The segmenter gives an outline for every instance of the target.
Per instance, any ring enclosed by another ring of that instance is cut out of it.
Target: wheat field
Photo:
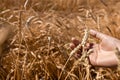
[[[83,49],[81,57],[77,59],[74,56],[76,52],[81,46],[81,45],[75,50],[71,50],[70,46],[69,45],[71,42],[71,38],[74,37],[80,40],[82,45],[85,45],[86,42],[98,42],[98,40],[94,39],[88,34],[87,30],[84,33],[83,29],[90,29],[94,29],[112,36],[117,38],[120,39],[120,5],[120,1],[118,0],[0,0],[0,23],[6,24],[10,24],[12,29],[12,31],[11,35],[8,40],[4,43],[3,51],[0,58],[0,80],[119,80],[120,78],[120,73],[118,67],[113,68],[113,67],[109,68],[103,67],[97,67],[93,66],[89,63],[88,56],[91,53],[88,51],[84,51],[84,47]]]

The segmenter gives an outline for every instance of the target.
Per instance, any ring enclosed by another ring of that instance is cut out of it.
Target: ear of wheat
[[[81,43],[73,50],[72,51],[70,54],[70,55],[65,64],[60,74],[59,80],[61,80],[61,78],[63,74],[63,73],[65,70],[66,66],[68,63],[71,57],[83,46],[84,47],[86,42],[87,42],[88,37],[89,33],[89,29],[87,29],[89,28],[85,29],[85,34],[83,38]]]

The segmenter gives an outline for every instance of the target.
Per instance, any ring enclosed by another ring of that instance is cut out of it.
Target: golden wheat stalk
[[[118,70],[120,73],[120,52],[118,48],[117,47],[115,53],[118,59]]]
[[[14,79],[17,78],[17,80],[20,80],[21,79],[19,67],[17,66],[19,66],[19,62],[20,56],[19,54],[21,50],[22,37],[22,11],[20,11],[19,14],[19,22],[17,23],[19,23],[18,27],[19,29],[19,33],[18,31],[19,35],[19,48],[17,58],[15,64],[14,77]]]
[[[5,10],[1,12],[0,11],[0,15],[2,15],[11,11],[12,10],[9,9]]]
[[[89,66],[88,60],[86,60],[91,52],[92,52],[92,49],[91,49],[87,52],[88,51],[81,52],[84,54],[81,56],[82,57],[78,59],[74,64],[74,65],[65,78],[65,80],[67,80],[68,77],[74,70],[80,63],[81,62],[83,62],[83,60],[86,64],[85,68],[86,66],[86,73],[87,73],[86,77],[88,78],[89,76],[89,71],[90,73],[89,69],[90,65]],[[89,79],[87,79],[87,80],[88,80]]]
[[[81,43],[73,50],[72,51],[70,54],[70,55],[65,64],[63,68],[62,69],[61,74],[60,72],[60,77],[57,79],[60,80],[65,69],[67,64],[68,64],[69,61],[72,56],[76,53],[77,53],[78,50],[83,46],[84,46],[88,38],[88,34],[89,32],[88,27],[86,30],[85,28],[85,33]]]
[[[27,9],[27,5],[29,1],[30,0],[26,0],[24,4],[25,11]]]
[[[34,36],[34,34],[30,28],[30,24],[32,21],[33,20],[37,17],[36,16],[32,16],[28,18],[26,22],[26,27],[25,28],[29,31],[32,36]]]

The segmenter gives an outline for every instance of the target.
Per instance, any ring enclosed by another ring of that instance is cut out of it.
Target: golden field
[[[73,55],[71,58],[70,54],[73,50],[70,49],[69,45],[71,42],[71,38],[74,37],[78,39],[82,42],[83,42],[83,38],[88,34],[82,30],[86,28],[93,29],[94,29],[120,39],[120,5],[120,1],[118,0],[0,0],[0,22],[4,22],[4,25],[8,23],[12,25],[13,30],[10,37],[6,42],[3,48],[3,51],[1,55],[0,66],[0,80],[119,80],[120,78],[120,73],[117,67],[115,68],[93,67],[95,66],[90,65],[88,58],[88,52],[83,52],[82,56],[78,59],[76,59]],[[90,36],[89,35],[88,40],[84,41],[87,42],[97,42],[99,41],[95,39]]]

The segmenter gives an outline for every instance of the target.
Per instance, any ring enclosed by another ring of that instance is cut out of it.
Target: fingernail
[[[75,39],[75,37],[71,37],[73,38],[70,40],[74,41]]]
[[[75,47],[76,46],[72,43],[69,44],[71,49],[74,49]]]

